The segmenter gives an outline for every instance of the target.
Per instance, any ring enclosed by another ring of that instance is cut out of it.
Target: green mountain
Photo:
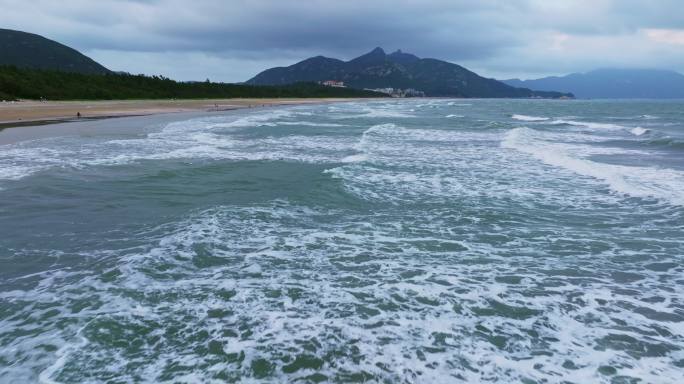
[[[71,48],[59,43],[35,34],[6,29],[0,29],[0,65],[11,65],[21,68],[41,69],[90,74],[104,74],[111,73],[108,69],[86,56]]]
[[[281,85],[304,81],[324,81],[329,80],[344,81],[347,86],[354,88],[386,88],[413,89],[424,92],[427,96],[499,98],[503,97],[518,98],[543,97],[547,98],[572,97],[572,94],[549,91],[534,91],[524,88],[516,88],[495,80],[482,77],[458,65],[441,60],[420,58],[414,55],[397,51],[387,55],[382,48],[377,48],[370,52],[347,62],[341,60],[319,56],[307,59],[288,67],[279,67],[265,70],[246,82],[251,85]]]

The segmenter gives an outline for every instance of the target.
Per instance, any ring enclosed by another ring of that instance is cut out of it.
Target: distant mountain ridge
[[[103,66],[72,48],[54,41],[35,34],[7,29],[0,29],[0,65],[11,65],[22,68],[53,70],[86,74],[106,74],[112,72]]]
[[[346,62],[338,59],[316,56],[287,67],[278,67],[265,70],[246,82],[251,85],[282,85],[305,81],[321,81],[330,80],[343,81],[351,88],[386,88],[413,89],[424,92],[428,96],[497,98],[498,97],[523,98],[536,97],[556,98],[573,95],[550,91],[532,91],[528,89],[513,87],[493,79],[487,79],[459,65],[435,59],[421,58],[400,50],[387,55],[382,48],[378,47],[366,54]]]
[[[684,98],[684,75],[674,71],[647,69],[608,69],[595,70],[585,73],[575,73],[560,77],[549,77],[533,80],[521,80],[517,79],[503,80],[506,84],[517,87],[523,87],[543,91],[552,89],[567,92],[572,92],[577,98],[663,98],[667,99],[678,98]]]

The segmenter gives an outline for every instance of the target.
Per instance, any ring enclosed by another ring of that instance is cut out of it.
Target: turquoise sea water
[[[110,122],[129,127],[121,130],[84,130],[79,134],[0,145],[0,382],[91,383],[194,382],[581,383],[682,383],[684,367],[684,101],[402,100],[345,103],[247,110],[153,123],[139,118]]]

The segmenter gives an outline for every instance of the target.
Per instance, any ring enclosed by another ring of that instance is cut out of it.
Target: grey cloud
[[[601,39],[608,37],[621,41],[645,28],[684,28],[684,13],[678,11],[680,0],[577,0],[573,1],[523,0],[485,0],[477,1],[455,0],[309,0],[231,0],[140,0],[136,1],[38,0],[34,1],[0,0],[0,25],[39,33],[66,43],[87,52],[94,52],[110,61],[109,66],[126,70],[126,66],[145,68],[144,63],[125,63],[125,52],[139,52],[136,58],[158,64],[162,58],[179,57],[185,52],[196,59],[197,75],[185,68],[164,67],[178,77],[206,77],[200,71],[209,70],[214,78],[235,81],[248,72],[258,72],[257,63],[289,63],[316,54],[349,59],[379,45],[391,50],[398,48],[426,57],[435,57],[465,63],[499,74],[509,61],[511,70],[521,74],[545,72],[554,73],[559,67],[572,68],[571,62],[584,63],[595,53],[591,49],[567,51],[565,58],[561,52],[555,52],[544,70],[545,45],[555,34]],[[640,62],[639,58],[625,58],[623,53],[603,52],[608,57],[627,60],[626,65]],[[679,65],[679,56],[670,52],[666,57],[672,65]],[[223,61],[231,66],[222,70],[219,62]],[[657,52],[642,47],[643,54]]]

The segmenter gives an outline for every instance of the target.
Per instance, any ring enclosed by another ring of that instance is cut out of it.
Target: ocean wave
[[[401,110],[382,108],[365,108],[364,111],[365,113],[361,115],[361,117],[372,118],[413,118],[417,116],[407,113]],[[351,117],[359,117],[357,116],[348,116]]]
[[[392,119],[397,119],[414,118],[418,116],[415,113],[415,104],[391,103],[348,103],[343,106],[339,106],[333,109],[327,109],[331,112],[327,117],[337,120],[356,119],[366,118],[375,119],[381,118]]]
[[[650,145],[656,146],[668,149],[684,149],[684,139],[675,138],[668,136],[664,136],[663,137],[655,138],[645,142]]]
[[[632,120],[656,120],[661,118],[659,116],[644,114],[643,115],[631,116],[611,116],[605,117],[605,118],[613,120],[623,120],[627,121]]]
[[[71,148],[63,151],[54,148],[44,147],[32,147],[40,141],[36,141],[20,143],[1,146],[0,157],[0,180],[18,180],[38,172],[52,168],[67,165],[71,162],[70,157],[77,155]],[[47,140],[48,144],[56,141],[54,140]],[[66,161],[62,159],[66,157]]]
[[[306,121],[285,121],[281,122],[278,122],[274,125],[293,126],[298,126],[319,127],[343,127],[348,125],[343,124],[333,123],[314,122]]]
[[[573,126],[584,127],[592,129],[605,130],[620,130],[627,129],[627,127],[615,124],[606,123],[588,122],[569,120],[557,119],[559,120],[553,120],[548,124],[557,125],[566,125]]]
[[[593,228],[574,228],[568,234],[551,221],[538,223],[542,236],[524,236],[518,223],[501,220],[490,222],[478,212],[472,218],[467,211],[453,214],[429,207],[365,215],[342,209],[318,209],[279,200],[249,207],[217,206],[195,212],[137,234],[149,245],[132,249],[93,250],[105,253],[117,263],[103,272],[83,269],[49,273],[35,288],[3,293],[3,298],[16,304],[17,315],[0,318],[0,331],[22,328],[29,317],[36,332],[15,338],[0,353],[3,359],[22,359],[2,373],[6,379],[39,377],[43,382],[117,379],[123,382],[136,382],[141,376],[157,382],[167,381],[170,366],[176,381],[210,382],[218,372],[235,381],[257,381],[264,372],[274,381],[291,381],[317,373],[319,377],[347,379],[350,371],[379,382],[399,382],[408,375],[436,383],[450,383],[457,374],[474,383],[484,376],[502,380],[533,379],[539,381],[556,376],[536,367],[548,364],[572,382],[596,378],[597,371],[607,364],[651,383],[660,379],[675,382],[679,372],[668,352],[680,350],[682,339],[669,337],[681,328],[676,320],[681,318],[669,303],[676,302],[679,293],[665,285],[679,278],[676,269],[655,272],[642,267],[626,276],[634,280],[616,282],[612,272],[627,265],[641,267],[630,258],[622,257],[618,243],[642,240],[626,229],[617,230],[612,238],[598,242]],[[576,248],[573,257],[557,257],[559,243]],[[605,243],[609,249],[597,255],[593,247]],[[665,321],[643,316],[665,316]],[[671,243],[655,246],[675,249]]]
[[[143,137],[136,136],[128,139],[93,140],[85,143],[78,137],[49,138],[7,145],[0,154],[0,180],[13,181],[41,172],[56,168],[80,169],[85,167],[126,165],[148,160],[192,159],[203,160],[236,160],[300,161],[314,163],[336,162],[353,151],[354,139],[334,136],[301,134],[276,137],[254,137],[236,134],[236,128],[267,126],[343,127],[343,124],[302,121],[277,121],[283,118],[302,114],[286,110],[275,110],[262,115],[251,115],[225,122],[217,118],[202,118],[170,123],[158,131],[150,133]]]
[[[516,150],[530,155],[546,164],[565,169],[581,175],[591,177],[608,185],[613,191],[624,195],[643,198],[656,198],[675,205],[684,205],[684,173],[676,170],[660,168],[639,167],[605,164],[573,156],[569,153],[567,144],[555,143],[541,139],[537,131],[524,127],[513,129],[507,133],[501,144],[502,147]]]
[[[650,133],[650,131],[651,130],[640,127],[636,127],[630,130],[630,132],[636,136],[641,136],[645,134]]]
[[[368,160],[368,155],[364,154],[353,154],[355,155],[350,155],[343,158],[341,160],[342,163],[351,163],[362,162]]]
[[[418,156],[422,150],[426,150],[425,146],[420,144],[424,142],[432,142],[436,144],[463,143],[492,142],[496,140],[497,132],[479,131],[462,131],[442,129],[427,129],[409,128],[391,123],[372,125],[362,133],[359,143],[355,147],[358,149],[374,149],[382,152],[408,155],[415,152]]]
[[[363,163],[358,162],[326,170],[326,173],[344,181],[345,188],[351,193],[365,200],[390,202],[396,204],[419,201],[442,201],[452,199],[457,196],[464,197],[514,195],[523,196],[529,193],[519,189],[513,189],[508,185],[497,184],[496,177],[481,177],[478,171],[473,170],[472,162],[477,162],[480,167],[489,167],[500,170],[503,159],[496,153],[490,153],[489,149],[498,143],[500,133],[496,131],[467,131],[408,128],[394,124],[379,124],[371,127],[363,132],[355,149],[363,154]]]
[[[50,262],[24,285],[5,279],[7,289],[0,292],[6,316],[0,316],[0,381],[15,382],[171,382],[289,382],[304,381],[431,382],[553,382],[559,379],[578,383],[604,381],[679,382],[683,353],[681,300],[682,210],[683,173],[668,169],[618,166],[588,160],[595,154],[613,154],[640,159],[653,152],[628,150],[656,139],[675,145],[678,141],[655,132],[638,137],[610,130],[558,129],[542,124],[512,130],[495,107],[489,120],[471,125],[442,119],[446,112],[420,120],[362,120],[336,130],[296,128],[296,124],[364,113],[363,105],[345,105],[331,116],[327,106],[312,107],[316,118],[270,115],[262,129],[248,129],[247,121],[225,126],[245,116],[203,118],[171,124],[144,137],[68,138],[1,147],[0,172],[11,172],[4,165],[48,169],[113,164],[136,165],[65,175],[58,184],[69,200],[57,200],[40,180],[22,182],[1,208],[6,231],[0,249],[16,260],[59,260],[57,267]],[[272,159],[295,164],[255,164],[183,168],[195,159],[219,159],[222,165],[236,159]],[[180,177],[164,178],[163,188],[144,183],[159,166]],[[165,198],[177,191],[183,204],[170,204]],[[40,201],[40,211],[26,209],[28,201]],[[154,164],[136,163],[140,160],[172,159]],[[83,197],[86,205],[71,204]]]
[[[286,108],[284,109],[276,109],[268,111],[261,110],[235,120],[226,122],[220,122],[205,124],[206,120],[202,119],[197,119],[196,121],[204,124],[203,128],[211,129],[224,128],[243,128],[250,127],[273,126],[278,125],[273,121],[303,114],[303,112],[299,112]],[[187,124],[187,122],[182,122],[178,123],[173,123],[166,127],[167,131],[177,124]]]
[[[511,117],[512,119],[522,121],[531,122],[546,121],[550,119],[546,117],[532,116],[531,116],[519,114],[513,114]]]
[[[437,108],[441,106],[441,104],[437,102],[431,102],[427,103],[417,104],[414,106],[417,108],[429,107],[430,108]]]

